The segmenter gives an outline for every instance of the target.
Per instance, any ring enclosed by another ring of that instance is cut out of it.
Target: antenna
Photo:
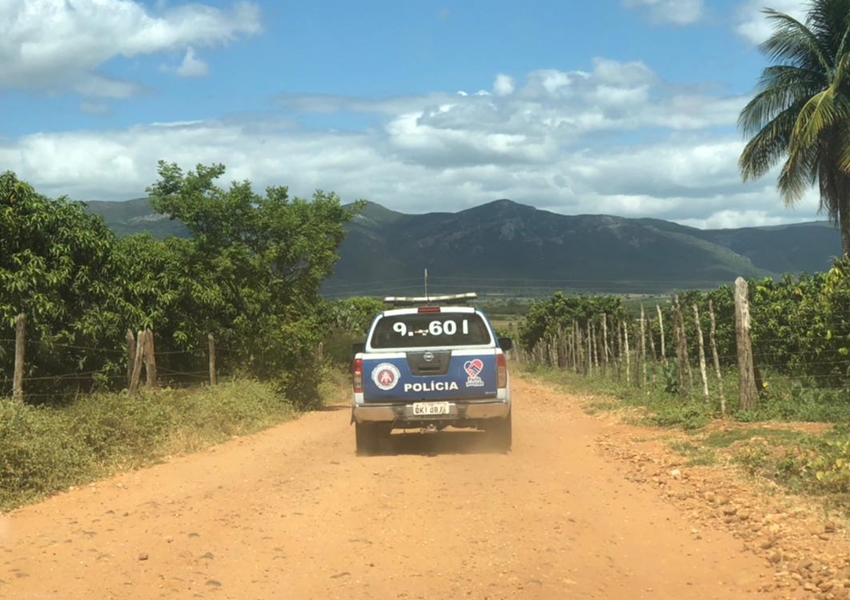
[[[424,270],[424,285],[425,295],[426,301],[429,297],[428,292],[428,271],[427,266]]]

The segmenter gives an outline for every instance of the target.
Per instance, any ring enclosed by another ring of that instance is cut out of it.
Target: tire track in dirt
[[[249,438],[236,439],[215,448],[69,492],[3,516],[0,535],[0,598],[352,598],[489,598],[724,599],[777,597],[755,591],[773,573],[762,559],[743,551],[742,542],[721,528],[700,540],[693,539],[687,516],[653,490],[627,480],[618,463],[598,453],[597,440],[616,426],[582,414],[574,398],[520,377],[514,377],[514,450],[509,454],[490,454],[474,432],[396,438],[392,454],[357,458],[346,408],[317,412]]]

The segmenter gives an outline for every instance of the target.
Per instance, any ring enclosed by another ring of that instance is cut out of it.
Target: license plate
[[[426,402],[424,403],[414,403],[412,406],[413,416],[419,416],[446,415],[450,414],[450,404],[447,402]]]

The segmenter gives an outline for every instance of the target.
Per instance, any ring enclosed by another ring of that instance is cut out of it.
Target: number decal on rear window
[[[436,345],[444,346],[486,345],[492,342],[489,329],[480,315],[473,313],[452,314],[442,313],[438,318],[431,314],[411,314],[391,315],[381,318],[375,326],[371,341],[372,348],[421,347]]]

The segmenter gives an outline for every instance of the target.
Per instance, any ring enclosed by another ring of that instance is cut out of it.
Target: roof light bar
[[[477,299],[477,294],[473,292],[460,294],[433,296],[400,297],[392,296],[384,298],[384,303],[393,306],[406,306],[452,304],[460,304]]]

